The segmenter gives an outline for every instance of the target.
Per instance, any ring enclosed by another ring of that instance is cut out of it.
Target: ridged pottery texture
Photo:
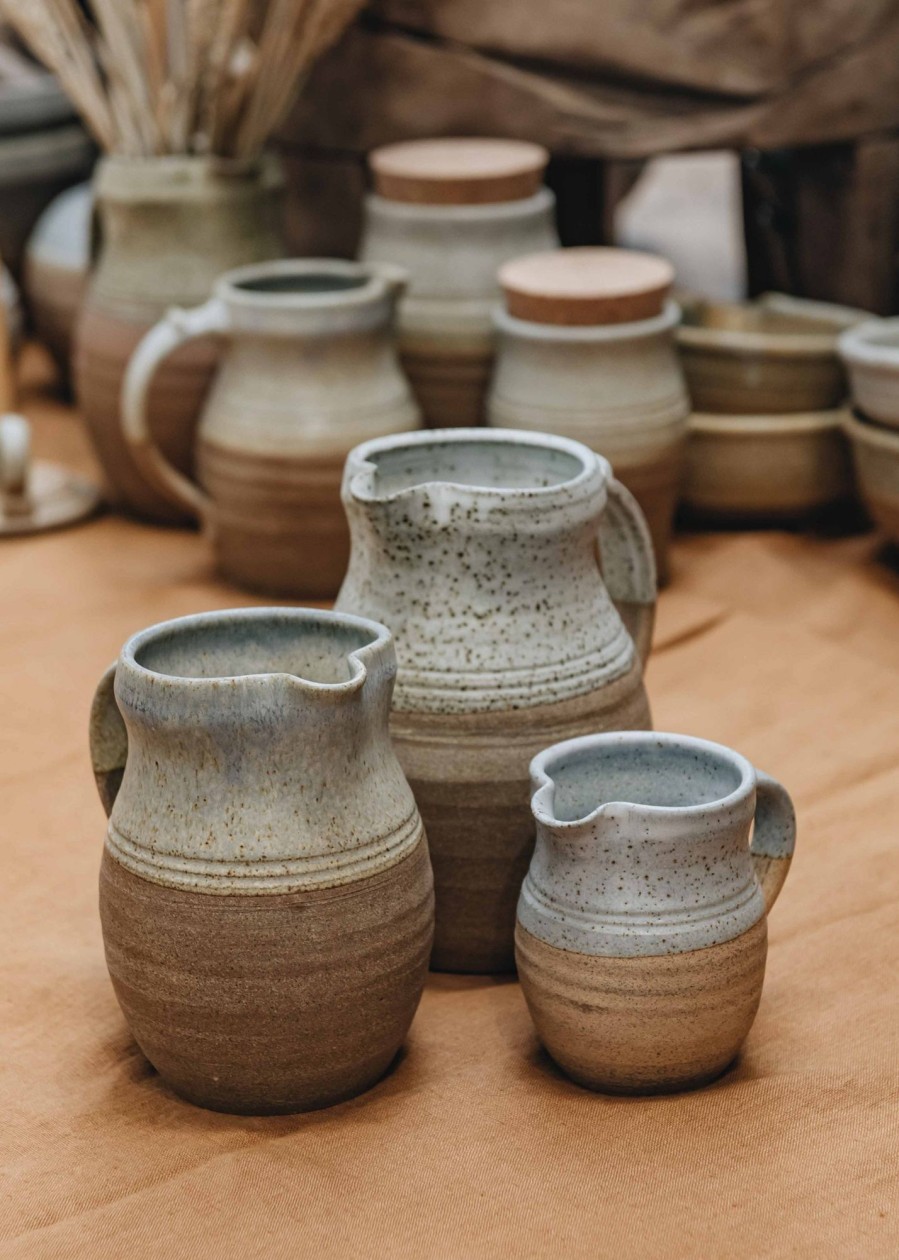
[[[477,205],[424,205],[390,200],[373,194],[367,198],[365,229],[360,256],[364,261],[397,263],[409,272],[410,286],[399,308],[398,336],[402,362],[429,428],[483,424],[485,403],[494,356],[494,333],[491,320],[492,308],[499,298],[498,267],[516,255],[558,247],[552,193],[543,189],[521,200]]]
[[[540,754],[531,765],[537,843],[518,904],[516,954],[523,991],[541,1041],[562,1069],[580,1085],[613,1093],[648,1093],[690,1088],[715,1078],[732,1063],[752,1025],[761,996],[767,949],[766,917],[787,875],[795,843],[794,809],[784,788],[726,747],[684,736],[629,732],[590,736],[561,743]]]
[[[433,883],[421,819],[389,740],[387,724],[396,663],[386,628],[358,618],[307,609],[260,609],[203,614],[158,625],[132,638],[100,684],[91,715],[91,750],[99,791],[110,818],[100,880],[100,909],[108,967],[120,1005],[142,1051],[170,1086],[189,1101],[217,1110],[253,1114],[303,1111],[335,1103],[370,1087],[386,1072],[408,1030],[424,984],[433,932]]]
[[[147,481],[131,457],[121,430],[120,396],[125,369],[138,342],[170,306],[205,301],[217,277],[228,268],[281,256],[284,248],[276,224],[280,178],[271,166],[232,164],[205,158],[181,156],[137,159],[103,158],[95,174],[95,197],[100,228],[100,250],[75,331],[75,387],[80,410],[106,479],[109,497],[115,505],[134,514],[161,522],[185,521],[189,517]],[[149,401],[150,426],[167,459],[185,474],[193,467],[195,427],[216,360],[216,344],[206,339],[175,354],[155,382]]]
[[[677,305],[670,301],[660,315],[634,322],[603,325],[571,326],[537,323],[513,317],[499,306],[494,315],[499,338],[496,367],[488,402],[488,422],[491,426],[550,432],[576,439],[606,457],[639,503],[649,527],[660,577],[667,577],[669,543],[683,468],[689,403],[673,337],[680,316]]]
[[[396,301],[406,280],[399,269],[325,259],[282,261],[230,271],[218,281],[213,297],[198,309],[172,311],[142,340],[128,368],[123,391],[123,425],[133,458],[149,482],[201,519],[213,543],[219,571],[242,587],[273,596],[333,598],[343,578],[349,557],[349,533],[339,493],[346,455],[362,439],[418,428],[419,414],[396,358],[392,335]],[[199,486],[189,481],[163,459],[150,430],[147,401],[160,368],[176,348],[211,333],[223,339],[222,357],[200,419],[197,456]]]
[[[531,855],[535,830],[528,806],[527,762],[548,739],[592,730],[651,725],[641,669],[651,640],[655,587],[651,547],[643,518],[604,460],[578,443],[543,435],[479,430],[444,430],[370,442],[351,453],[342,486],[352,537],[351,562],[336,607],[384,618],[396,637],[399,669],[391,721],[393,740],[425,821],[435,873],[437,921],[433,967],[450,971],[487,972],[512,969],[515,901]],[[597,539],[601,544],[605,581],[597,562]]]

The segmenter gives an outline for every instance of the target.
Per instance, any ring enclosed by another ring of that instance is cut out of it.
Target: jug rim
[[[694,819],[739,805],[757,785],[757,771],[748,759],[728,746],[698,737],[671,732],[647,731],[615,731],[582,736],[554,744],[538,753],[530,763],[532,813],[538,823],[557,832],[583,828],[620,807],[656,818],[673,816],[679,819]],[[615,748],[650,747],[654,745],[669,749],[692,751],[723,760],[740,773],[739,783],[733,790],[713,800],[690,805],[655,805],[621,798],[605,800],[580,818],[567,820],[557,818],[553,812],[554,796],[557,783],[553,772],[572,754]]]
[[[226,271],[216,281],[215,294],[230,306],[251,310],[262,308],[267,311],[318,311],[367,305],[402,289],[408,281],[408,273],[402,268],[391,264],[367,263],[335,258],[284,258],[249,264]],[[254,282],[262,284],[269,280],[283,280],[289,284],[291,280],[317,276],[338,282],[334,290],[322,289],[301,290],[253,289],[249,286]]]
[[[357,690],[365,683],[369,670],[385,653],[393,654],[393,636],[387,627],[372,619],[333,610],[272,605],[259,607],[243,607],[206,611],[158,622],[135,633],[123,645],[118,662],[133,676],[155,684],[171,685],[187,689],[270,680],[300,686],[305,691],[339,696]],[[371,634],[370,640],[344,653],[350,669],[350,678],[334,682],[319,681],[283,670],[251,671],[234,674],[191,676],[165,672],[142,664],[137,655],[154,641],[201,628],[232,623],[264,622],[275,620],[300,624],[351,628]]]

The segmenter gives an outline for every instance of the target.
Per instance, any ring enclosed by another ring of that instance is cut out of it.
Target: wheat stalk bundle
[[[365,0],[91,0],[92,17],[88,18],[76,0],[0,0],[0,14],[58,79],[104,151],[129,157],[194,153],[249,159],[258,153],[284,117],[301,82],[315,60],[342,34]]]

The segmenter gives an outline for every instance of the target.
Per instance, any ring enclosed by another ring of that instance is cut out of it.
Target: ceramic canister
[[[542,752],[531,765],[537,847],[518,902],[516,954],[523,991],[541,1040],[562,1069],[581,1085],[610,1092],[656,1092],[698,1085],[719,1075],[733,1061],[753,1022],[761,994],[767,951],[766,917],[786,877],[795,844],[795,815],[785,788],[724,746],[680,735],[626,732],[589,736],[560,743]]]
[[[406,1035],[423,987],[433,931],[433,881],[420,816],[388,737],[388,715],[396,665],[392,639],[384,627],[359,618],[300,608],[257,608],[202,614],[164,623],[134,635],[99,685],[91,715],[91,754],[101,798],[110,816],[100,880],[100,908],[108,967],[120,1005],[141,1049],[166,1082],[186,1099],[212,1109],[251,1114],[300,1111],[331,1104],[366,1089],[386,1071]]]
[[[491,312],[498,295],[497,268],[515,255],[557,246],[553,193],[540,185],[549,154],[538,145],[506,140],[448,138],[388,145],[370,154],[375,191],[367,198],[361,258],[400,264],[409,271],[410,285],[399,311],[399,337],[403,361],[428,425],[434,427],[478,425],[483,422],[485,399],[495,351]]]
[[[349,534],[339,494],[346,454],[362,439],[417,428],[420,416],[396,357],[392,336],[395,304],[404,286],[403,272],[386,265],[317,260],[287,260],[240,269],[221,277],[210,300],[192,311],[172,310],[141,342],[128,368],[123,393],[124,430],[135,462],[149,481],[200,518],[211,535],[220,571],[240,585],[272,596],[333,598],[347,569]],[[203,408],[198,433],[198,486],[165,462],[149,427],[147,402],[156,372],[169,354],[190,339],[213,333],[225,340],[219,366]]]
[[[99,162],[94,183],[101,246],[75,330],[75,386],[79,407],[104,472],[111,501],[118,507],[150,519],[171,522],[190,518],[149,482],[136,465],[122,435],[120,411],[122,380],[134,347],[172,304],[195,304],[207,299],[216,278],[229,268],[281,256],[283,246],[276,222],[281,180],[278,168],[268,163],[229,162],[206,157],[174,156],[136,159],[109,157]],[[216,344],[206,339],[179,350],[157,377],[148,403],[150,428],[168,459],[184,474],[192,469],[196,423],[215,363]]]
[[[669,543],[682,470],[689,403],[673,337],[680,311],[666,298],[674,273],[665,260],[636,252],[601,248],[576,248],[517,258],[499,271],[506,301],[494,313],[499,336],[496,367],[488,401],[488,423],[492,426],[547,431],[575,438],[607,457],[641,506],[649,526],[661,578],[667,577]]]
[[[391,723],[392,737],[425,821],[435,873],[437,920],[433,966],[446,971],[488,972],[512,969],[515,904],[532,849],[534,830],[528,804],[527,763],[549,739],[597,730],[651,725],[642,676],[654,619],[655,579],[651,545],[642,515],[605,460],[579,443],[542,434],[452,428],[377,440],[361,445],[348,458],[342,489],[352,537],[351,561],[336,607],[384,620],[395,634],[399,666]]]

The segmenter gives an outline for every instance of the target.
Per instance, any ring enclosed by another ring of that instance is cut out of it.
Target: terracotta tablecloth
[[[94,684],[129,633],[161,618],[248,601],[213,579],[202,540],[106,517],[74,531],[0,545],[2,712],[2,949],[0,1091],[0,1253],[4,1257],[542,1257],[895,1257],[899,1252],[899,583],[870,536],[828,543],[772,534],[693,537],[676,546],[674,585],[661,599],[657,644],[648,676],[657,725],[726,741],[781,778],[795,796],[799,818],[798,856],[772,919],[767,981],[760,1012],[740,1062],[718,1084],[692,1094],[646,1100],[596,1097],[567,1082],[539,1050],[518,985],[509,979],[431,977],[402,1059],[387,1079],[361,1099],[309,1117],[234,1119],[184,1105],[163,1086],[133,1044],[106,976],[97,911],[97,872],[105,823],[87,762],[86,719]],[[61,408],[42,404],[39,445],[81,463],[85,458],[76,421]]]

